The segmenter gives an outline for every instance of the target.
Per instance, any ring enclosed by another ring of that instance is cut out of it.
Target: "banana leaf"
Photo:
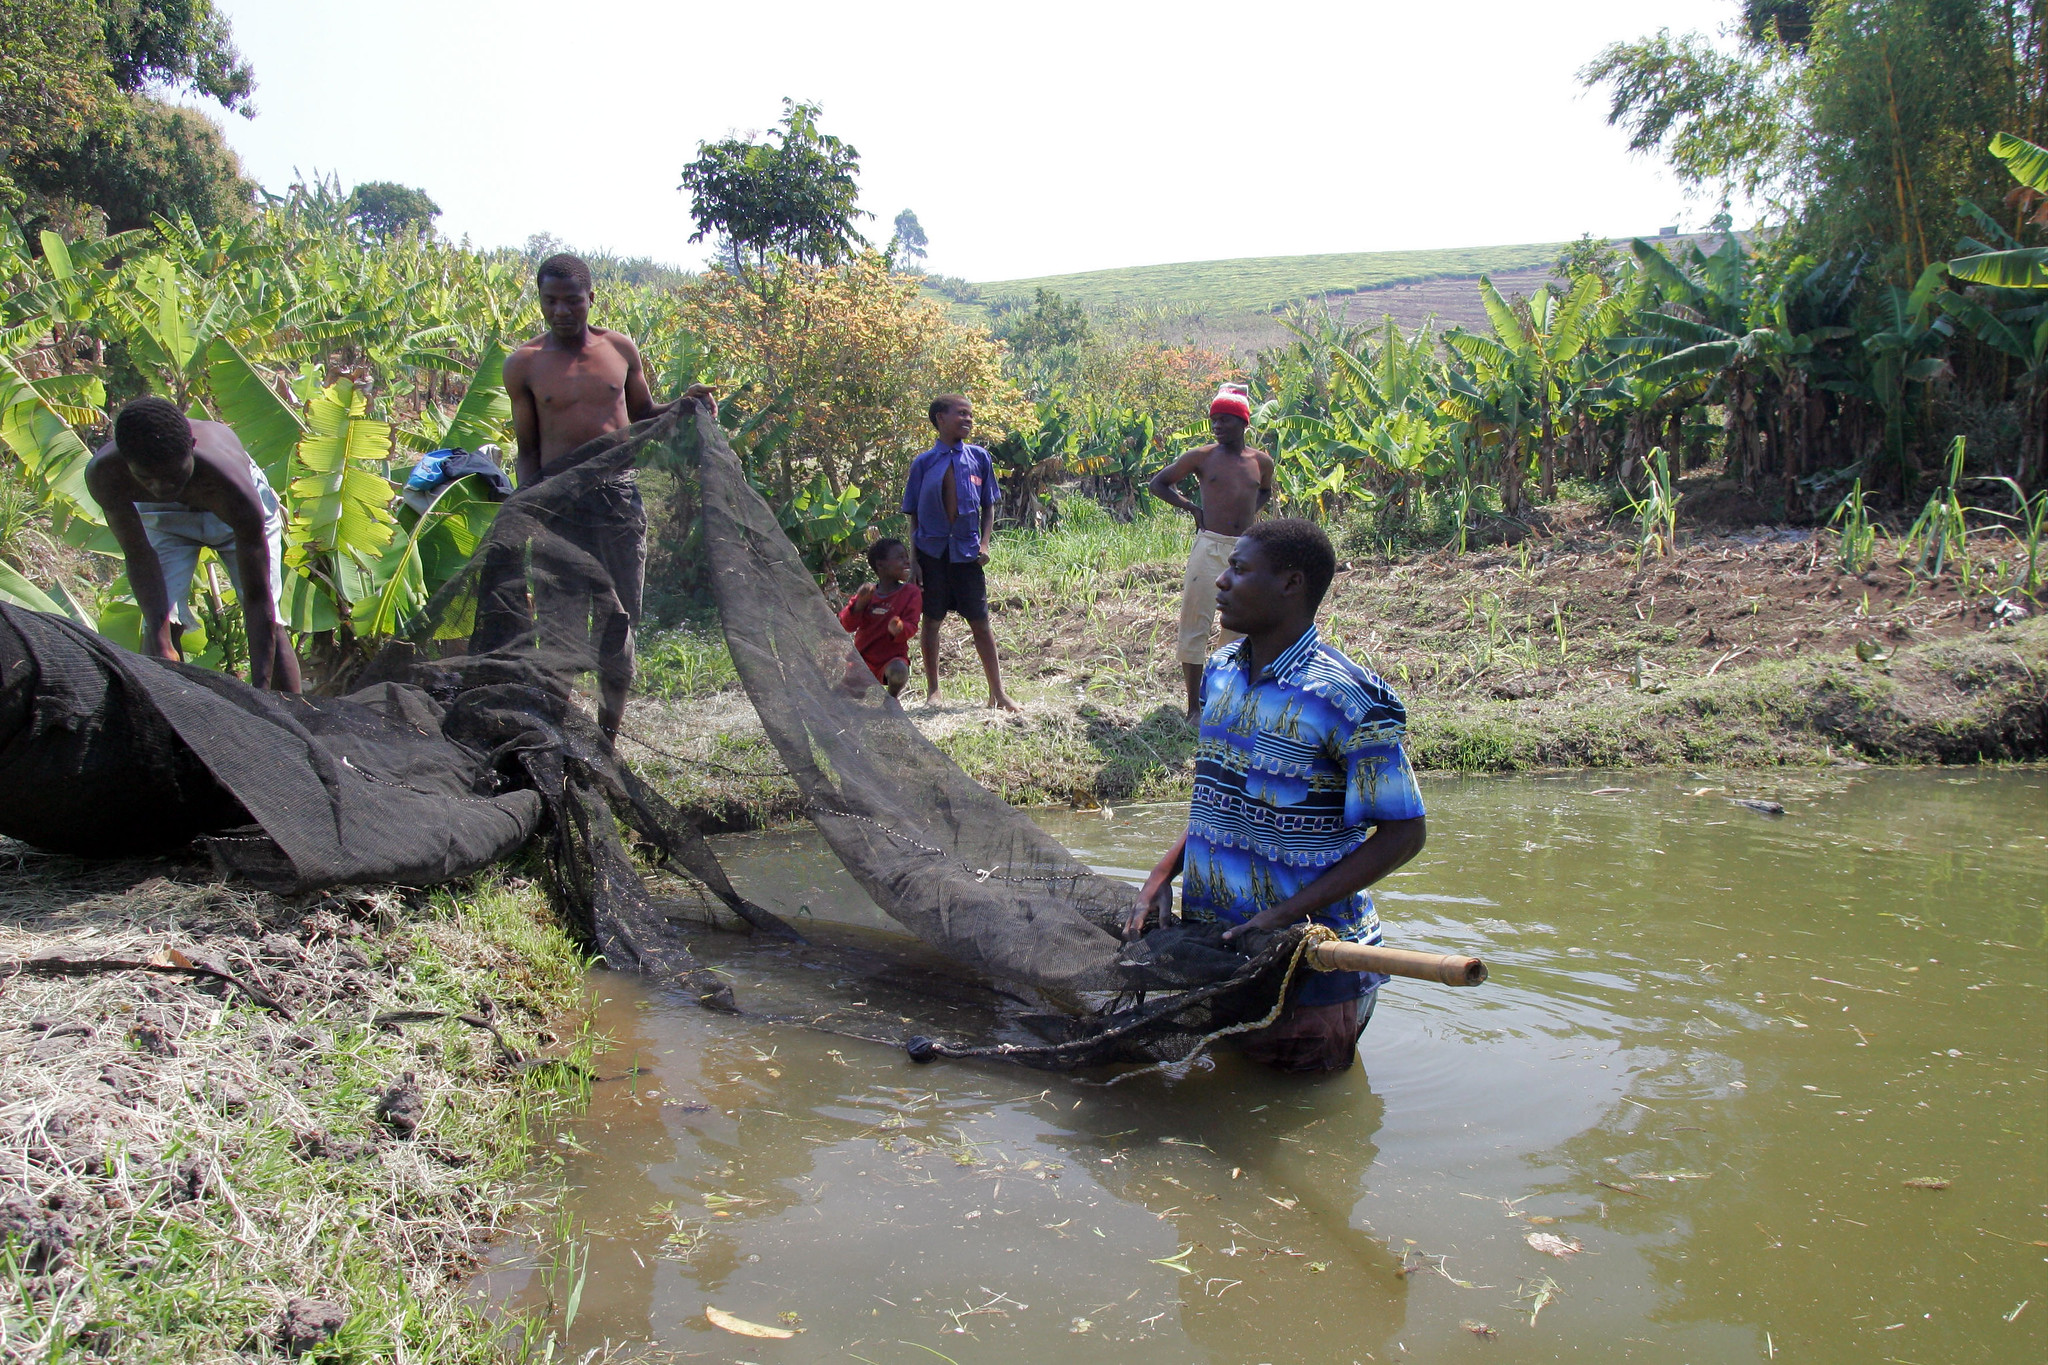
[[[1954,276],[1969,282],[2003,288],[2021,289],[2048,288],[2048,248],[2038,247],[1976,254],[1948,261],[1948,270]]]
[[[50,498],[61,503],[60,512],[97,524],[104,524],[104,517],[85,485],[84,472],[93,454],[42,394],[9,362],[0,358],[0,438]]]
[[[2002,131],[1993,137],[1990,144],[1991,153],[2006,165],[2008,169],[2021,183],[2038,192],[2048,194],[2048,149]]]
[[[482,444],[500,441],[512,416],[511,401],[503,383],[503,368],[507,353],[495,337],[485,345],[464,397],[441,439],[444,446],[475,450]]]
[[[29,609],[57,615],[67,615],[65,609],[4,561],[0,561],[0,601]]]
[[[293,455],[306,432],[295,413],[285,404],[235,345],[224,337],[216,337],[207,346],[207,379],[220,419],[231,427],[274,488],[289,488],[294,476]]]

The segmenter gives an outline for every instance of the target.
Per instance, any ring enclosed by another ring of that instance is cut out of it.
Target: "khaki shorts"
[[[217,515],[179,503],[137,502],[135,507],[149,541],[158,556],[173,621],[183,629],[195,629],[200,623],[189,602],[202,547],[213,549],[239,596],[244,593],[237,556],[235,531]],[[287,625],[283,579],[284,523],[280,503],[262,471],[250,460],[251,479],[264,514],[264,532],[269,545],[269,585],[275,622]]]
[[[1197,531],[1191,550],[1184,581],[1179,627],[1177,657],[1183,664],[1202,665],[1208,657],[1216,606],[1216,582],[1239,538],[1206,531]],[[1235,632],[1220,631],[1218,647],[1240,638]]]

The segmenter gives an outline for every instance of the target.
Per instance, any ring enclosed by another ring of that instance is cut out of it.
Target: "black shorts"
[[[979,562],[957,562],[937,558],[919,551],[916,557],[922,579],[923,615],[927,621],[940,620],[950,611],[971,622],[986,620],[988,613],[984,567]]]

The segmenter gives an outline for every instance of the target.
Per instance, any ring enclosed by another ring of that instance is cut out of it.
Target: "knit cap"
[[[1224,383],[1211,402],[1209,408],[1210,416],[1226,413],[1237,416],[1249,424],[1251,417],[1251,407],[1248,388],[1242,384]]]

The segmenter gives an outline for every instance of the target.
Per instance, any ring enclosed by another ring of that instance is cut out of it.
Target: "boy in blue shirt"
[[[1280,929],[1309,917],[1351,941],[1378,945],[1382,933],[1368,887],[1415,857],[1427,838],[1423,806],[1404,748],[1405,708],[1386,683],[1319,639],[1313,616],[1335,574],[1335,553],[1323,531],[1306,521],[1283,519],[1254,524],[1238,541],[1216,583],[1222,627],[1243,636],[1209,658],[1203,679],[1201,725],[1188,831],[1150,875],[1124,928],[1131,938],[1171,908],[1171,881],[1181,875],[1183,918],[1224,923],[1226,941],[1252,930]],[[1298,977],[1283,1014],[1272,1026],[1244,1037],[1245,1054],[1284,1071],[1316,1072],[1348,1069],[1384,976],[1332,971]]]
[[[909,470],[901,509],[910,521],[917,570],[911,579],[923,589],[922,645],[929,705],[939,701],[939,626],[950,610],[967,621],[988,683],[990,708],[1019,711],[1003,690],[995,642],[988,620],[984,567],[988,562],[999,492],[990,456],[984,448],[966,442],[974,426],[971,401],[955,393],[933,399],[927,414],[938,435],[933,447],[915,460]]]

